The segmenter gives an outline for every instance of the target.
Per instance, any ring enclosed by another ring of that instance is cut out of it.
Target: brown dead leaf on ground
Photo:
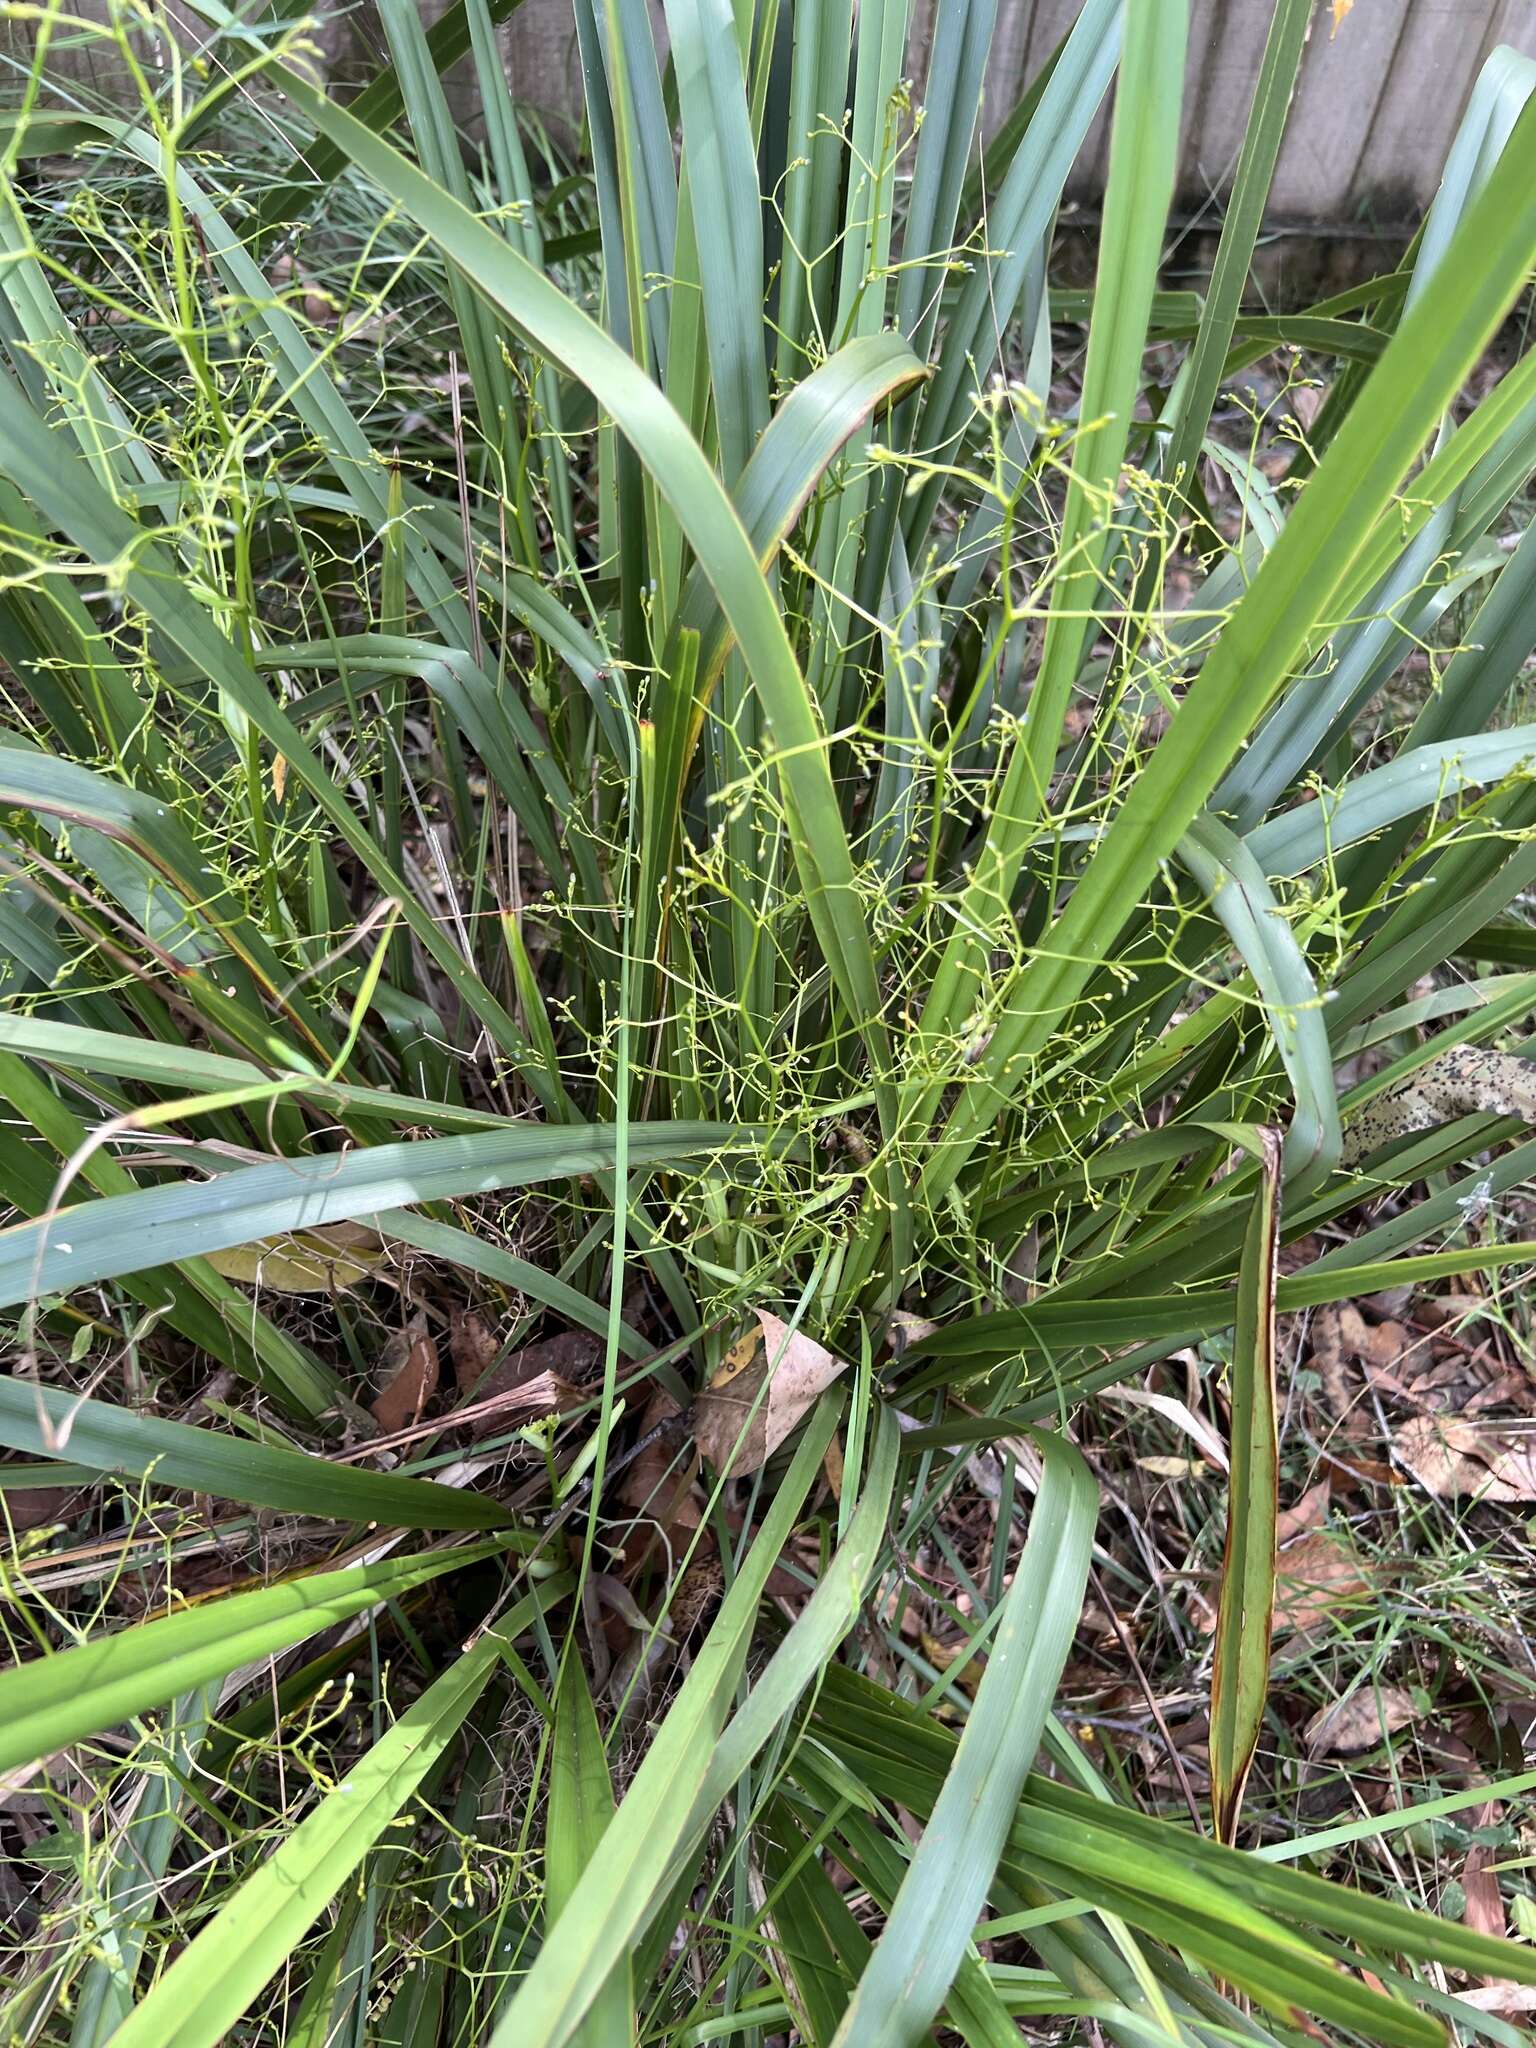
[[[1306,1631],[1324,1621],[1332,1611],[1374,1591],[1368,1567],[1346,1535],[1315,1528],[1280,1553],[1276,1562],[1276,1593],[1273,1630],[1275,1636]]]
[[[18,1536],[63,1521],[66,1506],[80,1489],[71,1487],[55,1488],[44,1487],[16,1490],[7,1493],[3,1511],[0,1515],[0,1528],[7,1518],[11,1528]]]
[[[1354,1693],[1317,1713],[1306,1726],[1305,1739],[1312,1751],[1330,1754],[1356,1753],[1375,1747],[1392,1733],[1419,1718],[1419,1710],[1413,1696],[1401,1688],[1385,1687],[1378,1689],[1363,1687]]]
[[[757,1327],[749,1330],[730,1347],[723,1366],[695,1404],[695,1436],[703,1455],[726,1477],[738,1477],[758,1469],[800,1421],[820,1394],[846,1370],[848,1364],[802,1333],[793,1331],[770,1311],[754,1311]]]
[[[1281,1510],[1276,1519],[1275,1542],[1281,1548],[1303,1534],[1319,1528],[1326,1518],[1332,1495],[1332,1480],[1325,1476],[1305,1492],[1291,1507]]]
[[[1352,1302],[1326,1305],[1317,1311],[1311,1325],[1312,1362],[1321,1379],[1325,1399],[1349,1435],[1361,1435],[1369,1429],[1369,1421],[1359,1408],[1365,1390],[1351,1366],[1362,1365],[1369,1379],[1394,1391],[1403,1391],[1395,1370],[1417,1340],[1401,1322],[1389,1321],[1372,1326]]]
[[[371,1405],[371,1413],[386,1434],[405,1429],[418,1421],[440,1378],[439,1354],[423,1313],[417,1312],[404,1327],[389,1338],[380,1361],[382,1385]]]
[[[485,1406],[521,1391],[529,1394],[529,1402],[514,1405],[534,1408],[533,1393],[537,1387],[545,1404],[536,1411],[545,1414],[565,1405],[593,1373],[603,1352],[600,1340],[589,1332],[572,1329],[521,1347],[509,1354],[474,1386],[474,1408],[487,1411],[469,1422],[471,1433],[478,1437],[502,1426],[509,1406],[499,1412]]]
[[[459,1394],[466,1396],[471,1395],[494,1362],[499,1348],[496,1338],[476,1313],[456,1307],[450,1311],[450,1331],[449,1348]]]
[[[643,1521],[636,1543],[626,1543],[626,1566],[632,1570],[643,1564],[660,1542],[674,1554],[682,1550],[702,1519],[702,1511],[693,1486],[699,1467],[697,1448],[686,1438],[680,1443],[672,1432],[646,1445],[623,1474],[617,1497]],[[641,1417],[639,1432],[643,1439],[681,1413],[680,1404],[663,1388],[655,1387]]]
[[[1501,1981],[1457,1992],[1454,2001],[1478,2010],[1508,2017],[1521,2013],[1536,2011],[1536,1986]]]
[[[1343,1494],[1368,1486],[1392,1486],[1399,1483],[1399,1476],[1389,1462],[1364,1455],[1352,1441],[1344,1455],[1325,1450],[1320,1455],[1320,1463],[1334,1485]]]
[[[1468,1330],[1482,1324],[1489,1307],[1488,1297],[1465,1286],[1459,1288],[1452,1284],[1444,1294],[1427,1296],[1417,1304],[1415,1319],[1421,1325],[1432,1330],[1448,1330],[1465,1339]]]
[[[1495,1866],[1501,1859],[1499,1850],[1483,1845],[1474,1845],[1468,1852],[1462,1871],[1461,1882],[1465,1901],[1463,1919],[1468,1928],[1477,1932],[1502,1937],[1507,1933],[1506,1915]],[[1496,1803],[1490,1803],[1466,1816],[1473,1829],[1489,1826],[1499,1817],[1500,1809]]]
[[[1527,1426],[1500,1425],[1462,1415],[1443,1414],[1412,1418],[1397,1431],[1392,1444],[1395,1455],[1420,1485],[1439,1499],[1468,1497],[1499,1502],[1536,1501],[1536,1433]]]

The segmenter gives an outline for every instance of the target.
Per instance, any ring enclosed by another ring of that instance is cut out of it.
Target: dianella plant
[[[196,0],[190,27],[121,5],[95,26],[32,7],[0,140],[0,1099],[0,1280],[14,1347],[0,1402],[5,1488],[63,1486],[96,1503],[99,1565],[8,1572],[1,1760],[59,1842],[47,1916],[17,1953],[7,2039],[135,2048],[289,2041],[982,2043],[1090,2024],[1127,2044],[1445,2039],[1448,1973],[1536,1983],[1532,1952],[1241,1847],[1243,1783],[1263,1726],[1274,1579],[1277,1313],[1528,1259],[1478,1220],[1536,1157],[1519,1033],[1536,997],[1536,946],[1518,908],[1536,876],[1536,726],[1518,723],[1517,684],[1536,641],[1536,546],[1519,513],[1536,458],[1536,355],[1505,344],[1536,250],[1536,66],[1500,49],[1484,65],[1428,217],[1398,266],[1300,312],[1253,313],[1249,276],[1313,5],[1277,0],[1208,285],[1163,289],[1187,53],[1188,0],[1090,0],[1021,96],[998,99],[997,0],[943,0],[920,47],[908,0],[571,0],[580,132],[550,131],[516,103],[496,34],[516,0],[459,0],[427,31],[413,0],[379,0],[376,75],[345,103],[322,89],[313,22]],[[1137,1808],[1051,1712],[1092,1565],[1098,1490],[1071,1438],[1080,1403],[1187,1347],[1227,1394],[1232,1482],[1211,1691],[1209,1830]],[[364,1340],[422,1293],[507,1307],[517,1336],[590,1333],[596,1371],[472,1452],[421,1367],[402,1442],[375,1448]],[[706,1549],[718,1580],[685,1663],[633,1713],[593,1661],[602,1600],[633,1610],[606,1533],[655,1388],[710,1477],[641,1631],[675,1648]],[[1031,1503],[1026,1546],[973,1590],[969,1676],[900,1677],[885,1652],[910,1547],[985,1445]],[[1052,264],[1068,177],[1107,121],[1107,179],[1091,286]],[[247,1544],[243,1589],[186,1597],[196,1501]],[[1280,359],[1280,467],[1211,424]],[[85,37],[125,83],[103,106],[61,59]],[[154,1564],[160,1590],[129,1626],[104,1587]],[[736,1382],[739,1450],[702,1419]],[[472,82],[473,124],[456,128],[447,73]]]

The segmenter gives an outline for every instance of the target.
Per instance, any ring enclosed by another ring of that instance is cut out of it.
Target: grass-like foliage
[[[1312,7],[1279,0],[1209,289],[1160,289],[1186,61],[1187,0],[1093,0],[1016,108],[991,106],[995,0],[942,0],[924,86],[909,84],[907,0],[668,0],[664,60],[640,4],[572,0],[586,115],[578,145],[556,141],[513,103],[495,41],[506,0],[459,0],[428,37],[412,0],[378,0],[389,66],[345,107],[316,88],[307,24],[197,0],[200,54],[127,5],[96,29],[26,8],[35,58],[0,132],[0,910],[1,1284],[18,1360],[0,1389],[3,1501],[63,1487],[62,1532],[27,1539],[6,1575],[0,1764],[26,1796],[37,1914],[18,1937],[5,2039],[64,2044],[810,2042],[855,2047],[1101,2029],[1126,2045],[1346,2038],[1432,2048],[1460,1974],[1536,1983],[1532,1952],[1254,1852],[1239,1802],[1264,1717],[1274,1570],[1276,1312],[1525,1259],[1474,1218],[1530,1169],[1530,1101],[1507,1043],[1536,998],[1529,939],[1504,913],[1536,878],[1536,730],[1501,717],[1536,637],[1536,541],[1506,544],[1536,453],[1536,352],[1471,381],[1526,283],[1536,238],[1534,67],[1494,55],[1403,267],[1294,316],[1248,310],[1249,268]],[[1071,1434],[1081,1402],[1191,1344],[1230,1396],[1227,1571],[1211,1662],[1210,1832],[1136,1808],[1051,1711],[1088,1582],[1099,1498]],[[444,1401],[382,1451],[367,1402],[379,1331],[475,1302],[510,1338],[589,1332],[597,1370],[541,1383],[551,1421],[503,1404],[471,1442]],[[689,1518],[634,1491],[689,1480],[690,1407],[760,1309],[850,1367],[808,1410],[774,1381],[790,1432],[747,1479],[711,1473]],[[946,1672],[906,1657],[900,1591],[977,1444],[1002,1447],[995,1557],[956,1616],[971,1644]],[[1249,366],[1291,347],[1327,374],[1292,406],[1283,475],[1210,430]],[[1064,183],[1106,102],[1113,111],[1094,287],[1062,290],[1050,267]],[[126,81],[116,109],[80,105],[57,61],[96,35]],[[1427,649],[1430,688],[1360,747],[1360,716]],[[440,73],[456,57],[474,72],[477,137],[455,134]],[[1022,1552],[1006,1541],[1024,1476],[1035,1491]],[[1387,1190],[1389,1221],[1331,1229]]]

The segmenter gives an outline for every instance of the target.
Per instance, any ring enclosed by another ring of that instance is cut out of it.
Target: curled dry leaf
[[[438,1351],[423,1314],[416,1313],[402,1331],[395,1333],[386,1345],[381,1360],[382,1387],[370,1407],[373,1416],[387,1434],[405,1429],[416,1423],[439,1383],[440,1367]]]
[[[477,1439],[531,1420],[563,1412],[578,1405],[584,1397],[582,1389],[561,1378],[556,1372],[543,1371],[523,1380],[513,1387],[476,1402],[465,1414],[465,1422],[471,1436]]]
[[[776,1315],[758,1309],[755,1324],[729,1349],[723,1366],[695,1404],[694,1429],[701,1452],[726,1477],[738,1477],[758,1469],[801,1420],[821,1393],[845,1371],[848,1364],[802,1333],[792,1332]]]
[[[1412,1418],[1397,1432],[1392,1445],[1397,1458],[1426,1490],[1440,1499],[1468,1496],[1481,1500],[1520,1502],[1536,1500],[1536,1432],[1527,1427],[1500,1425],[1462,1415],[1445,1414]]]
[[[1205,1418],[1195,1413],[1187,1403],[1172,1396],[1135,1387],[1107,1389],[1104,1398],[1117,1404],[1140,1407],[1157,1413],[1196,1445],[1210,1464],[1223,1473],[1231,1470],[1228,1453],[1217,1432]],[[1150,1461],[1138,1460],[1145,1466]],[[1180,1460],[1181,1467],[1188,1462]]]
[[[1420,1711],[1412,1695],[1402,1688],[1362,1688],[1314,1716],[1305,1729],[1306,1744],[1315,1752],[1334,1754],[1359,1752],[1376,1746],[1392,1733],[1417,1719]]]

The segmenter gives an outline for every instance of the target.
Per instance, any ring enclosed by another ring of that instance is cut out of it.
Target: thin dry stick
[[[1196,1798],[1185,1767],[1149,1680],[1130,1638],[1108,1597],[1096,1570],[1090,1566],[1088,1577],[1096,1597],[1107,1617],[1133,1671],[1164,1744],[1178,1780],[1195,1828],[1203,1834],[1204,1828]]]

